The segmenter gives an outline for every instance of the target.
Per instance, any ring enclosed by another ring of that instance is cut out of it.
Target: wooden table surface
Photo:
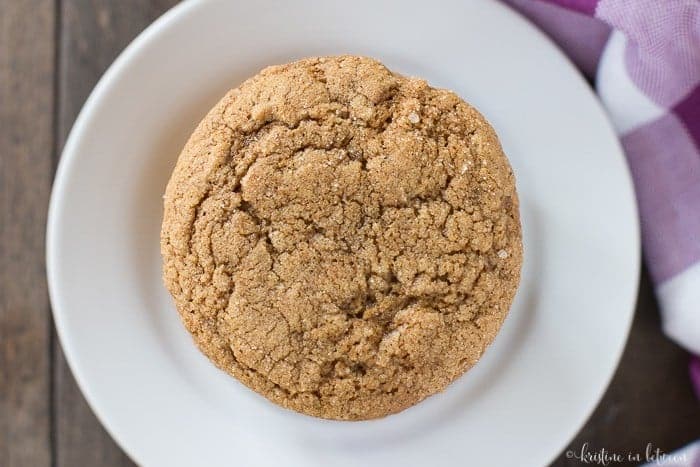
[[[44,245],[46,212],[54,171],[70,127],[91,89],[115,57],[140,31],[176,2],[169,0],[0,0],[0,466],[56,466],[61,467],[134,465],[105,432],[84,401],[65,362],[53,328],[45,278]],[[693,395],[687,376],[688,355],[660,333],[657,305],[647,275],[643,271],[635,321],[621,365],[598,408],[568,449],[579,451],[586,441],[593,451],[602,448],[615,452],[643,452],[648,442],[668,452],[700,436],[700,405]],[[553,465],[580,465],[562,453]]]

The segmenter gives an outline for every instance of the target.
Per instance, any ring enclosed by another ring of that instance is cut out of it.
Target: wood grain
[[[54,4],[48,0],[0,1],[0,466],[49,466],[51,461],[49,393],[50,387],[50,319],[44,267],[44,235],[46,212],[52,173],[51,155],[53,140]]]
[[[89,93],[107,68],[125,46],[140,32],[162,13],[176,3],[175,1],[113,0],[65,0],[60,7],[61,32],[59,42],[60,65],[58,71],[58,147],[62,147],[72,124]],[[55,410],[55,465],[59,467],[88,466],[98,466],[113,467],[133,464],[109,436],[97,420],[83,398],[67,366],[59,345],[56,342],[54,365],[55,390],[53,395]]]

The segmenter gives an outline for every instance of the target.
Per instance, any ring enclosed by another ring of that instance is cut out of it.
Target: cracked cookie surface
[[[508,311],[519,281],[522,253],[518,205],[513,174],[492,128],[477,111],[451,92],[429,87],[425,81],[396,75],[375,60],[352,56],[312,58],[266,69],[227,94],[200,123],[180,155],[165,194],[161,242],[166,286],[173,296],[181,318],[202,352],[221,368],[267,398],[287,408],[322,418],[353,420],[375,418],[398,412],[441,390],[475,364],[498,331]]]

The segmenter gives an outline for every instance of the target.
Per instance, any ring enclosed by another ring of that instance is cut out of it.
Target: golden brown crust
[[[352,56],[308,59],[266,69],[227,94],[199,125],[182,152],[165,193],[165,208],[161,239],[165,280],[185,324],[201,350],[220,368],[278,404],[317,417],[351,420],[368,419],[398,412],[439,391],[476,363],[504,320],[519,282],[522,251],[517,197],[512,172],[492,128],[478,112],[449,91],[433,89],[423,81],[395,75],[375,60]]]

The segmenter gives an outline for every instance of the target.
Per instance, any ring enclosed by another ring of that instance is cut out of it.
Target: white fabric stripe
[[[696,354],[700,354],[700,285],[700,262],[699,262],[658,286],[656,292],[663,312],[662,317],[663,328],[666,334],[688,349]]]
[[[626,39],[622,33],[614,30],[603,52],[597,74],[596,83],[597,91],[618,134],[623,135],[644,124],[652,121],[666,114],[666,109],[660,107],[643,94],[630,78],[625,65],[624,58]]]

